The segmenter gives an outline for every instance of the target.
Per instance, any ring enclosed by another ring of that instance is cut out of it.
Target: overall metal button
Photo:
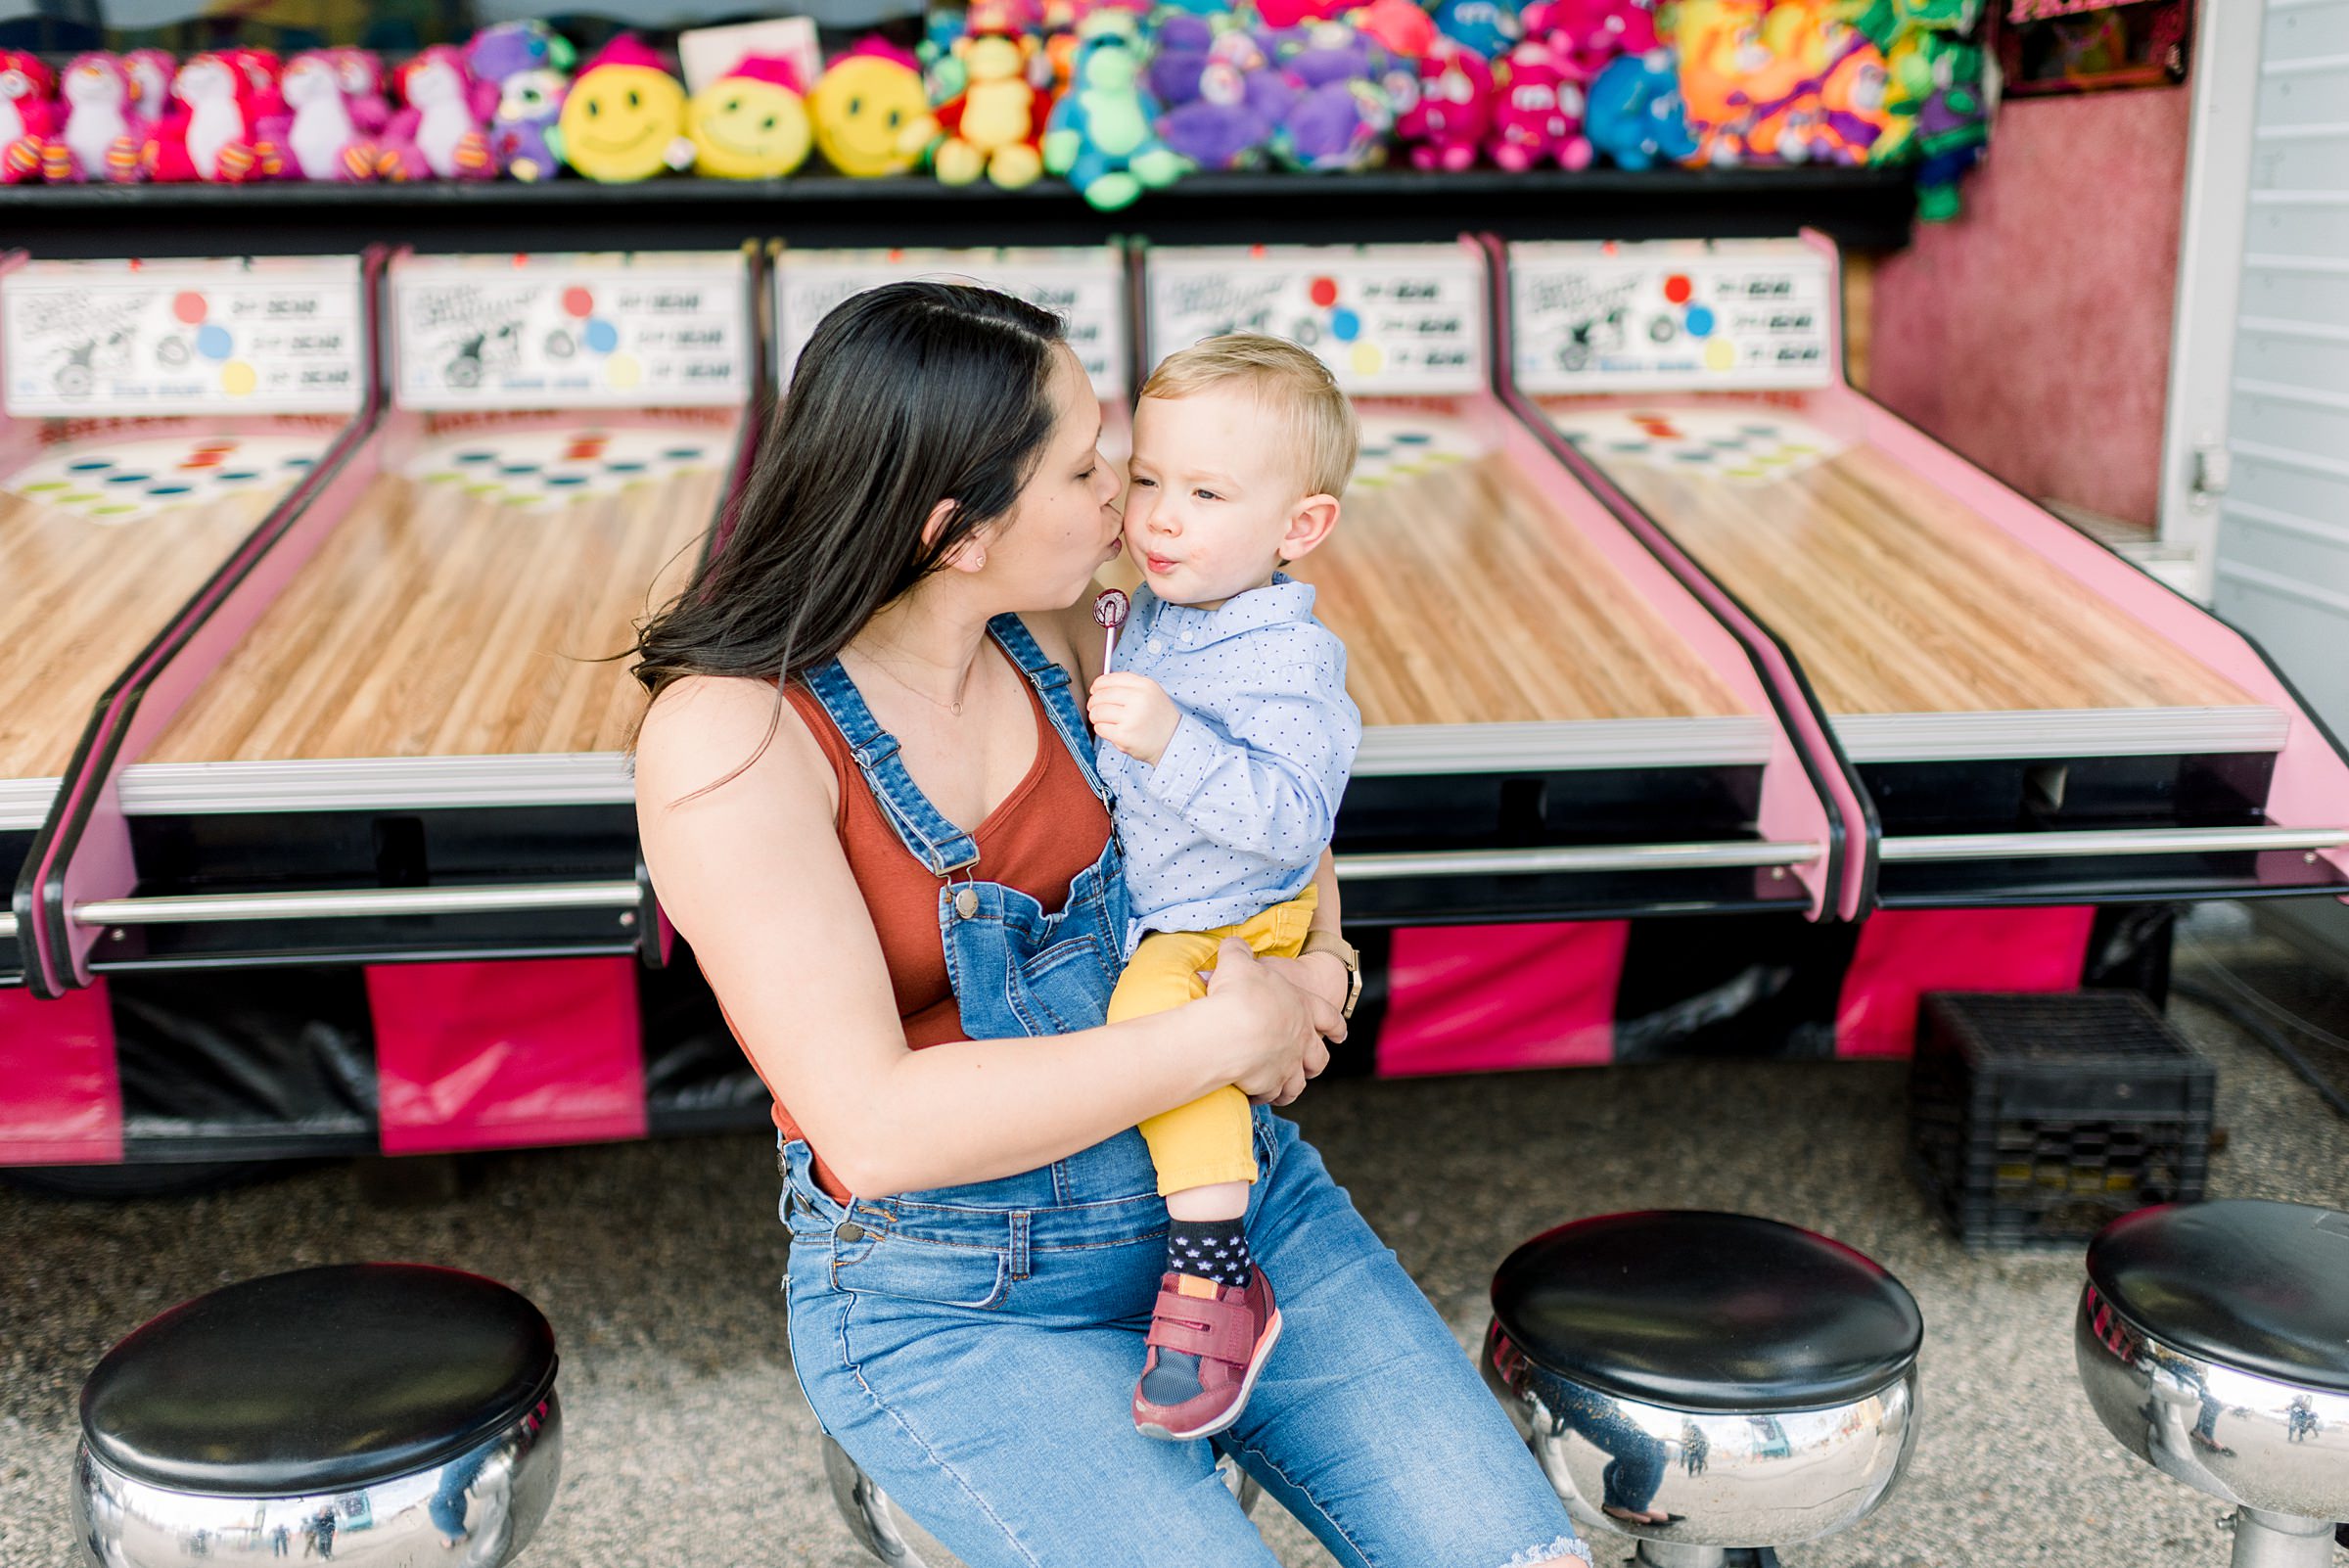
[[[979,912],[980,900],[975,891],[966,887],[956,894],[953,902],[956,913],[962,918],[972,918]]]
[[[835,1234],[838,1239],[852,1243],[863,1239],[865,1231],[861,1225],[852,1221],[845,1221],[836,1227]]]

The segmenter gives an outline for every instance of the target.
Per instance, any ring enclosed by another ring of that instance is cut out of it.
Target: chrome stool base
[[[2236,1513],[2232,1568],[2330,1568],[2335,1528],[2331,1520],[2317,1521],[2246,1507]]]
[[[2336,1521],[2349,1516],[2349,1358],[2342,1349],[2349,1309],[2349,1214],[2264,1200],[2223,1200],[2142,1210],[2113,1222],[2091,1244],[2073,1343],[2081,1384],[2102,1425],[2134,1455],[2188,1487],[2234,1506],[2232,1568],[2331,1568]]]
[[[463,1456],[428,1471],[386,1477],[354,1489],[309,1496],[207,1496],[165,1490],[118,1473],[81,1445],[75,1461],[71,1499],[73,1529],[93,1562],[108,1568],[209,1568],[232,1563],[284,1565],[310,1557],[328,1558],[339,1544],[348,1556],[363,1547],[367,1561],[439,1568],[502,1568],[520,1553],[549,1513],[561,1470],[561,1415],[558,1398],[550,1392],[544,1403]]]
[[[872,1481],[828,1434],[822,1440],[826,1477],[838,1511],[854,1541],[878,1561],[892,1568],[937,1568],[951,1560],[948,1554]],[[1252,1514],[1262,1489],[1229,1455],[1219,1455],[1217,1470],[1245,1511]]]

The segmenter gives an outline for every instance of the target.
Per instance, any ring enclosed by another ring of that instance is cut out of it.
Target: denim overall
[[[794,1372],[821,1424],[886,1493],[972,1568],[1273,1567],[1275,1560],[1219,1478],[1210,1445],[1161,1443],[1134,1432],[1128,1408],[1164,1263],[1165,1208],[1141,1134],[1128,1130],[1046,1167],[994,1180],[840,1203],[819,1187],[805,1141],[784,1143],[782,1217],[790,1231],[789,1328]],[[1253,1122],[1261,1177],[1250,1194],[1249,1230],[1289,1325],[1239,1423],[1217,1440],[1351,1568],[1520,1568],[1563,1552],[1574,1537],[1563,1508],[1454,1338],[1289,1123],[1259,1106]],[[938,877],[941,939],[965,1032],[972,1039],[1053,1035],[1101,1026],[1118,972],[1128,906],[1115,835],[1053,914],[1025,892],[973,877],[978,846],[924,796],[836,661],[806,677],[908,852]],[[1097,794],[1104,793],[1068,671],[1045,656],[1015,616],[1000,616],[990,632],[1039,694],[1052,727]]]

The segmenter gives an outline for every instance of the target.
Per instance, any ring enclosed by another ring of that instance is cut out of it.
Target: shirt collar
[[[1269,626],[1301,623],[1311,620],[1315,594],[1314,586],[1276,572],[1270,584],[1237,594],[1213,611],[1160,600],[1145,584],[1138,590],[1149,629],[1190,633],[1187,646],[1195,648]]]

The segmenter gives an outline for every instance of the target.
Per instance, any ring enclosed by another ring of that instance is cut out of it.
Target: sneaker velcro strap
[[[1255,1314],[1245,1307],[1221,1300],[1185,1296],[1173,1290],[1160,1293],[1146,1342],[1152,1346],[1245,1367],[1254,1355],[1259,1330]]]

